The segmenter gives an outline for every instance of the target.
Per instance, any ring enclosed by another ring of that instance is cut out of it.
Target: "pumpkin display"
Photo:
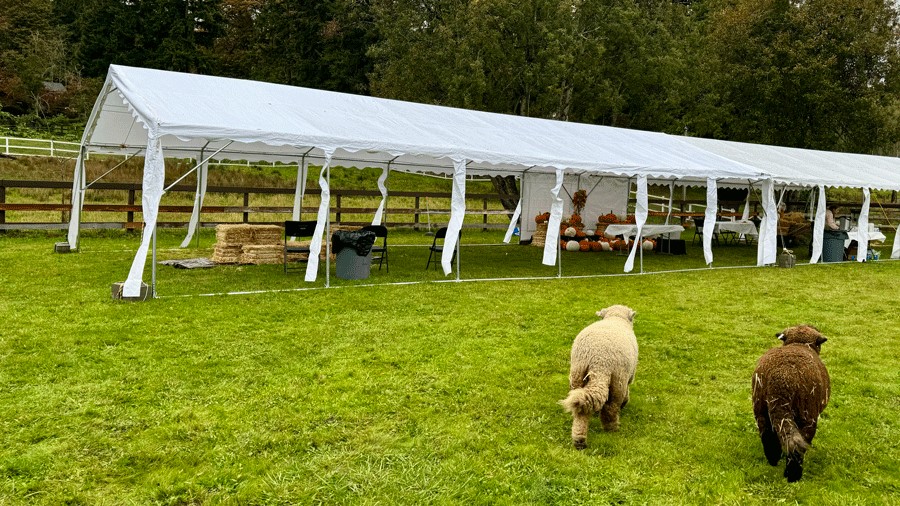
[[[641,246],[644,251],[649,251],[653,250],[655,246],[655,242],[651,239],[644,239]]]
[[[593,253],[594,252],[602,251],[602,245],[603,244],[598,241],[592,241],[588,244],[590,244],[590,249]]]
[[[571,227],[566,228],[564,232],[563,233],[564,236],[569,237],[575,237],[577,233],[577,229],[573,227],[569,226]]]
[[[600,243],[602,251],[612,251],[612,247],[609,241],[601,241]]]
[[[545,212],[541,214],[540,214],[535,217],[535,222],[538,223],[544,223],[549,222],[550,214],[549,212]]]
[[[565,247],[567,251],[578,251],[580,250],[580,246],[579,242],[574,240],[571,240],[567,242]]]
[[[591,251],[590,250],[590,245],[588,240],[583,240],[579,242],[579,250],[583,252]]]
[[[604,215],[600,215],[598,218],[598,223],[609,224],[614,224],[618,223],[618,217],[613,213],[611,212]]]

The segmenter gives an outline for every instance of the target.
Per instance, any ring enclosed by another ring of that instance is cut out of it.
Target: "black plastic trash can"
[[[822,262],[838,262],[843,261],[845,248],[844,246],[845,242],[849,237],[846,231],[838,230],[824,230],[823,239]]]
[[[370,231],[337,231],[332,236],[332,247],[336,257],[336,274],[337,278],[353,280],[369,278],[372,258],[371,249],[376,239],[375,233]]]

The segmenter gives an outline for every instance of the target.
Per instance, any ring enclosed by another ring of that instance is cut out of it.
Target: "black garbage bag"
[[[369,254],[376,239],[375,233],[371,231],[336,231],[332,236],[332,249],[334,254],[338,253],[343,249],[352,247],[359,256],[365,256]]]

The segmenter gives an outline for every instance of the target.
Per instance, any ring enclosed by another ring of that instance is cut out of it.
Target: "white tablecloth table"
[[[680,225],[643,225],[642,232],[643,237],[650,237],[674,233],[679,233],[684,231],[684,227]],[[624,237],[632,237],[636,235],[637,231],[637,226],[633,224],[609,224],[603,234],[610,239],[620,235]]]
[[[886,237],[878,228],[874,228],[869,230],[869,241],[885,241]],[[858,227],[852,227],[848,232],[847,230],[848,238],[845,242],[845,248],[850,246],[851,241],[855,240],[858,241],[859,239],[859,234]]]
[[[730,231],[742,235],[758,236],[758,231],[756,225],[750,221],[718,221],[715,225],[716,232]]]

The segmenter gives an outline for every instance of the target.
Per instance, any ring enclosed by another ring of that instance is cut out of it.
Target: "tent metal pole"
[[[461,246],[460,242],[461,238],[461,233],[457,241],[456,250],[456,281],[460,281],[460,254]]]
[[[330,288],[330,255],[331,247],[330,240],[331,236],[330,231],[331,220],[330,197],[329,198],[329,206],[328,211],[326,214],[326,235],[325,239],[326,245],[326,280],[325,287]],[[329,195],[331,190],[330,181],[330,162],[326,167],[326,184],[328,185]]]
[[[154,228],[152,234],[152,255],[151,278],[151,287],[150,298],[157,298],[156,287],[157,265],[157,227],[154,223]]]
[[[199,250],[200,246],[200,239],[201,219],[202,205],[198,209],[198,214],[196,228],[195,232],[196,240],[196,246]],[[199,199],[202,186],[205,183],[201,180],[204,176],[202,166],[198,172],[197,183],[197,198]],[[208,143],[202,147],[200,151],[200,159],[203,159],[206,146]]]
[[[74,246],[76,251],[80,251],[80,227],[82,223],[84,196],[86,189],[85,181],[86,171],[86,159],[87,151],[86,147],[83,143],[80,148],[82,151],[82,162],[79,177],[81,184],[77,196],[79,204],[77,229],[79,233],[77,237],[77,242]]]
[[[643,236],[639,238],[640,244],[638,245],[639,249],[639,260],[640,274],[644,274],[643,265]]]
[[[563,250],[561,246],[561,240],[557,238],[557,244],[558,252],[557,256],[558,260],[557,264],[558,266],[558,272],[557,277],[560,278],[562,277],[562,264],[561,266],[562,252]]]
[[[98,181],[124,164],[139,154],[144,149],[139,149],[134,153],[128,156],[118,164],[101,175],[91,182],[83,186],[86,189],[91,186]],[[86,152],[85,157],[86,159]]]
[[[195,170],[197,170],[203,163],[207,163],[209,160],[227,147],[235,141],[229,141],[226,145],[216,151],[208,157],[204,159],[183,175],[168,186],[162,191],[166,192],[169,190],[189,175]]]

